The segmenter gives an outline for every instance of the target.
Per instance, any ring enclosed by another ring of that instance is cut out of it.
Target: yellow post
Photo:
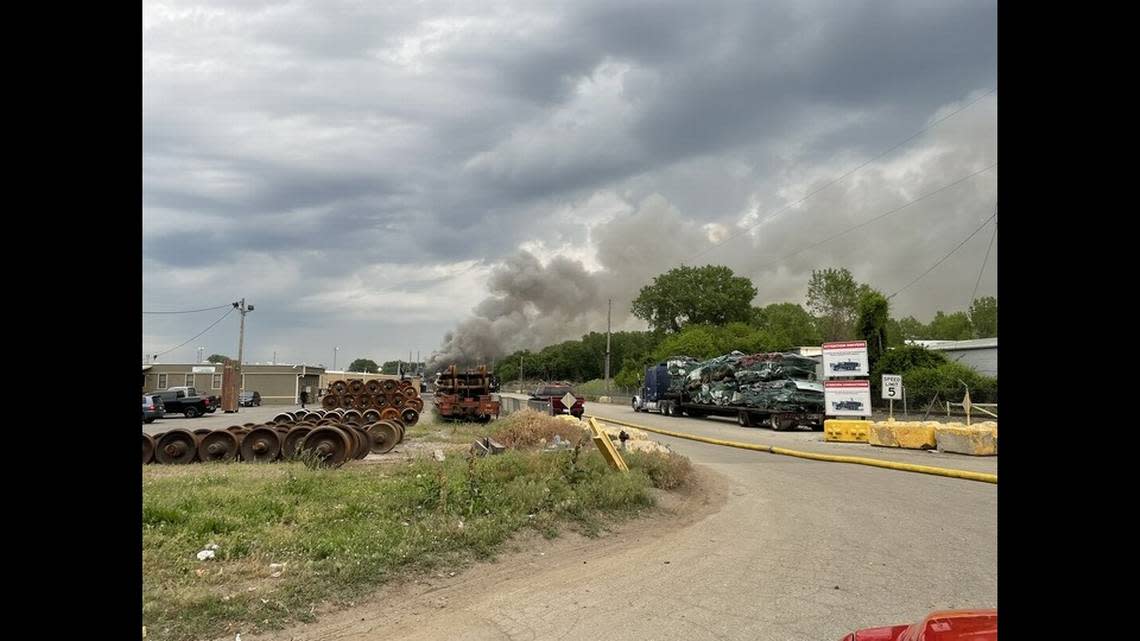
[[[594,417],[590,417],[588,421],[592,434],[592,439],[604,458],[610,466],[619,471],[628,472],[628,467],[621,455],[614,447],[608,436],[605,432],[598,424]]]

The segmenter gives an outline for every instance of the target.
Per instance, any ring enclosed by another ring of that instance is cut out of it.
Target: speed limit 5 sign
[[[884,375],[882,377],[882,398],[886,400],[891,399],[902,399],[902,379],[901,375]]]

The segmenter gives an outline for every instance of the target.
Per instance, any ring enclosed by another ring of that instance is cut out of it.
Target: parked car
[[[142,400],[142,421],[145,423],[153,423],[156,419],[163,418],[165,414],[165,406],[162,398],[158,395],[143,395]]]
[[[569,383],[551,383],[538,388],[531,394],[530,398],[532,405],[537,401],[545,404],[547,409],[554,415],[564,414],[568,413],[578,418],[583,415],[585,398],[574,394],[572,388]],[[562,400],[568,392],[577,399],[568,409]]]
[[[170,413],[182,413],[188,418],[195,418],[208,412],[211,405],[209,398],[198,396],[194,387],[183,387],[179,388],[171,388],[155,393],[163,401],[166,411]]]
[[[240,393],[239,398],[239,405],[245,407],[261,406],[261,395],[256,391],[245,391]]]
[[[918,623],[863,629],[844,636],[840,641],[997,641],[997,609],[987,610],[965,610],[933,612]]]

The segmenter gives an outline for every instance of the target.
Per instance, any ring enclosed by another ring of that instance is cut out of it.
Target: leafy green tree
[[[964,312],[955,312],[948,315],[939,310],[929,326],[929,338],[937,340],[966,340],[972,338],[974,334],[969,316]]]
[[[728,267],[707,265],[703,267],[679,267],[656,277],[651,284],[643,287],[632,305],[632,313],[648,322],[655,331],[678,332],[687,324],[708,324],[721,325],[736,321],[747,322],[752,314],[751,302],[757,291],[749,278],[736,276]]]
[[[898,321],[898,325],[900,336],[903,341],[907,340],[926,339],[930,338],[930,332],[928,327],[913,317],[913,315]]]
[[[867,290],[861,295],[858,306],[857,329],[858,336],[867,343],[869,369],[873,370],[881,357],[888,344],[887,335],[887,327],[889,316],[889,304],[886,298],[881,293],[871,290]]]
[[[997,299],[993,297],[983,297],[974,300],[969,311],[969,319],[974,331],[974,338],[997,337]]]
[[[856,282],[849,270],[845,268],[830,268],[822,270],[812,270],[807,297],[807,308],[816,316],[823,341],[852,339],[856,334],[855,327],[860,296],[870,288]]]
[[[231,361],[236,359],[224,355],[218,354],[211,354],[207,359],[208,362],[216,364],[223,364],[227,361]]]
[[[774,340],[789,346],[808,346],[821,344],[822,339],[814,318],[801,305],[794,303],[774,303],[762,308],[754,308],[752,324],[767,331]]]
[[[385,361],[381,367],[380,372],[384,374],[390,374],[392,375],[397,374],[402,364],[402,360]],[[350,366],[350,372],[351,370],[351,364]]]
[[[347,372],[377,373],[379,371],[379,367],[373,360],[358,358],[350,363]]]

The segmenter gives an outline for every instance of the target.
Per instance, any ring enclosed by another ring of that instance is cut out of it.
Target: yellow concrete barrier
[[[937,447],[939,451],[978,456],[992,456],[997,454],[997,427],[966,426],[959,424],[948,424],[936,428]]]
[[[888,424],[894,433],[894,439],[898,447],[906,449],[933,449],[937,446],[934,424],[918,422],[897,422]]]
[[[895,432],[892,428],[893,423],[882,421],[876,421],[869,424],[868,435],[868,443],[875,446],[888,447],[899,447]]]
[[[826,419],[824,423],[824,431],[825,441],[836,442],[859,442],[864,443],[868,442],[868,434],[871,422],[866,420],[832,419]]]
[[[859,457],[830,455],[799,451],[759,444],[722,440],[685,433],[666,430],[595,415],[590,417],[601,419],[608,422],[684,439],[724,446],[821,461],[857,464],[911,472],[992,483],[997,484],[997,475],[994,474],[889,461]]]

